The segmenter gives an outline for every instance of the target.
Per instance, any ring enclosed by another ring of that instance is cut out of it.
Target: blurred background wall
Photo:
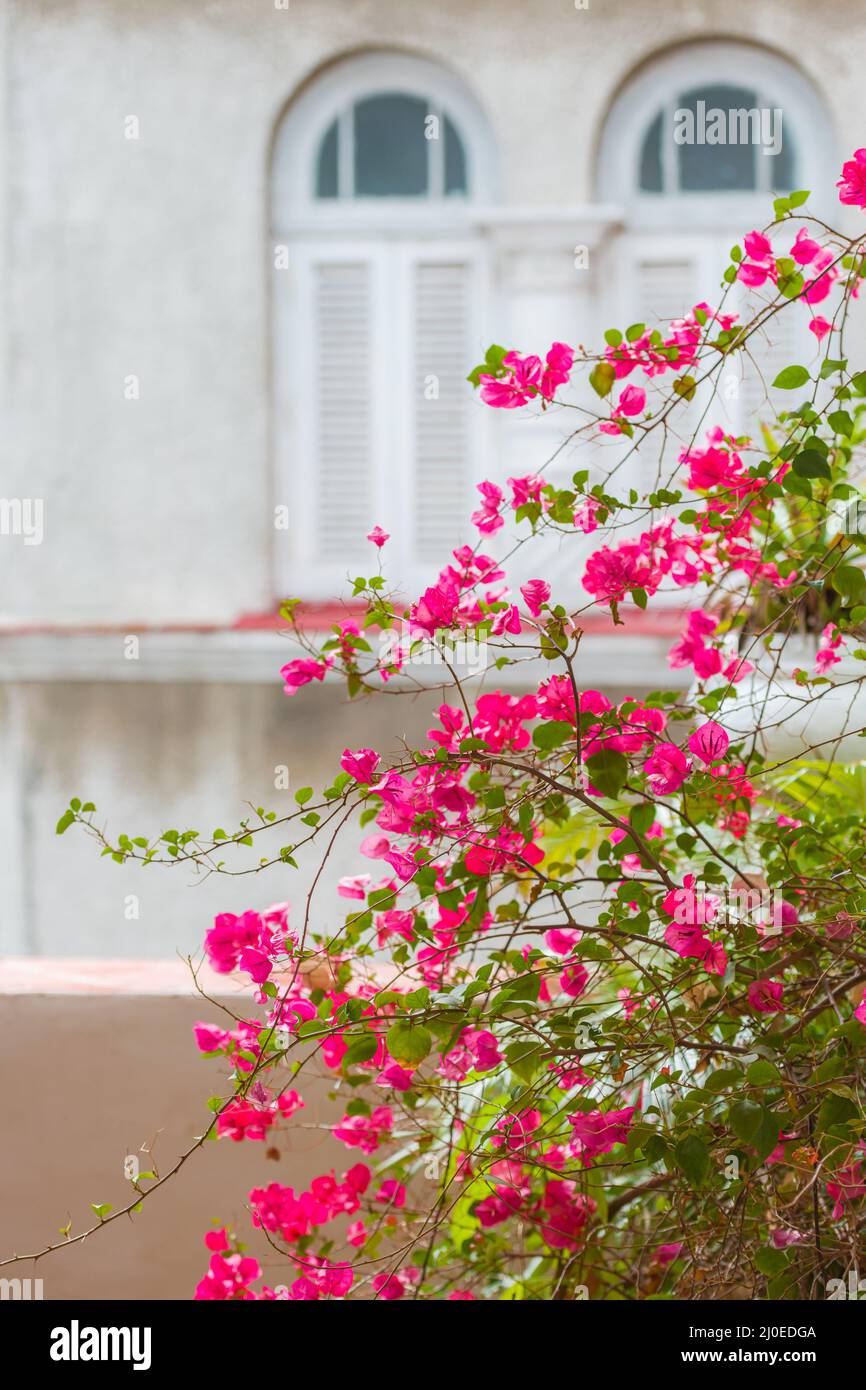
[[[197,949],[214,912],[303,899],[313,868],[228,879],[106,864],[78,831],[56,839],[53,826],[71,796],[93,800],[114,834],[235,825],[251,805],[284,810],[298,787],[330,780],[344,745],[393,749],[427,729],[441,671],[424,673],[416,698],[350,706],[336,684],[285,699],[277,671],[295,652],[275,617],[281,597],[300,594],[312,636],[345,615],[346,577],[375,571],[366,531],[378,523],[392,534],[384,555],[391,582],[411,597],[467,538],[476,480],[538,470],[568,438],[571,412],[485,412],[464,381],[491,341],[543,353],[554,338],[592,346],[608,326],[676,319],[703,298],[715,303],[730,244],[768,221],[772,191],[819,188],[813,207],[845,225],[832,188],[844,155],[866,142],[866,17],[855,0],[615,0],[439,0],[434,6],[388,0],[0,0],[0,954],[36,960],[29,985],[7,964],[0,1013],[7,1049],[3,1250],[36,1246],[91,1201],[120,1199],[123,1154],[161,1125],[166,1163],[186,1145],[210,1082],[189,1033],[202,1009],[144,964]],[[45,1263],[46,1295],[185,1296],[205,1265],[197,1234],[177,1248],[171,1237],[238,1214],[224,1200],[271,1175],[260,1146],[213,1145],[155,1201],[148,1220]],[[622,695],[670,682],[665,655],[682,621],[674,607],[616,630],[590,622],[581,654],[584,681]],[[778,364],[815,353],[803,318],[726,375],[718,404],[725,427],[740,433],[758,416]],[[673,115],[700,105],[781,114],[779,145],[674,145]],[[334,879],[364,869],[351,836],[317,891],[312,921],[322,927],[339,908]],[[575,606],[581,602],[578,543],[533,562]],[[554,476],[607,468],[619,458],[617,441],[591,451],[567,444],[549,466]],[[86,974],[86,960],[58,975],[55,957],[128,959],[138,982]],[[302,1185],[308,1159],[289,1154],[273,1175]]]
[[[109,0],[4,0],[0,8],[0,245],[3,533],[0,537],[0,947],[7,953],[159,956],[195,946],[212,911],[292,894],[283,877],[188,886],[183,874],[138,876],[105,864],[79,835],[56,841],[52,827],[70,795],[94,800],[111,829],[150,834],[175,822],[238,821],[247,801],[279,810],[295,788],[329,775],[341,747],[425,728],[421,706],[348,711],[339,690],[286,701],[277,670],[292,653],[274,615],[281,596],[303,595],[310,629],[328,628],[351,575],[374,570],[365,531],[378,522],[393,536],[385,553],[389,578],[406,595],[430,580],[469,528],[474,481],[538,469],[568,435],[568,410],[517,421],[479,407],[464,378],[491,340],[542,352],[554,337],[591,344],[608,325],[669,319],[719,292],[719,273],[733,239],[766,221],[772,189],[820,186],[817,210],[832,204],[836,166],[863,139],[866,20],[851,0],[814,7],[803,0],[705,0],[695,3],[448,0],[426,7],[385,0],[154,0],[142,7]],[[674,146],[670,116],[699,102],[781,112],[780,148]],[[636,627],[629,648],[604,635],[584,650],[593,682],[628,691],[663,679],[671,631]],[[740,429],[759,406],[776,362],[813,349],[803,320],[725,382],[726,427]],[[564,595],[580,600],[576,546],[545,561]],[[614,454],[566,447],[552,471],[608,467]],[[139,918],[124,916],[131,893],[140,896]]]

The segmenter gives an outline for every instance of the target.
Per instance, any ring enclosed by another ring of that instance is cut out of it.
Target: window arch
[[[481,300],[486,279],[476,206],[491,201],[496,180],[494,148],[485,117],[455,75],[414,55],[366,54],[339,62],[308,84],[279,123],[273,152],[271,233],[276,256],[282,246],[285,272],[274,269],[274,381],[277,500],[290,504],[290,533],[278,537],[278,583],[308,597],[326,598],[344,592],[347,569],[359,574],[372,557],[366,534],[377,523],[390,533],[389,572],[408,589],[424,582],[444,561],[454,540],[456,518],[468,517],[470,496],[479,468],[479,422],[465,378],[481,338]]]
[[[599,145],[598,186],[602,199],[623,205],[631,225],[681,228],[725,225],[735,229],[755,211],[767,207],[768,195],[797,188],[820,187],[825,162],[834,145],[828,116],[820,97],[805,76],[780,56],[743,41],[705,41],[687,44],[649,61],[623,85],[609,112]]]
[[[623,232],[612,251],[616,300],[605,307],[615,322],[624,316],[656,325],[679,317],[699,301],[719,301],[721,277],[733,242],[772,218],[772,194],[803,188],[818,190],[809,203],[815,213],[824,212],[826,167],[834,167],[835,143],[829,119],[818,93],[793,65],[771,52],[741,41],[703,41],[684,45],[648,62],[622,86],[609,111],[599,144],[597,183],[600,198],[623,208]],[[768,388],[782,364],[809,359],[816,347],[806,328],[808,316],[794,311],[777,317],[770,337],[752,344],[752,362],[739,359],[728,371],[713,410],[722,412],[718,422],[743,434],[752,431],[767,401]],[[706,402],[699,395],[680,420],[685,433],[699,422]],[[746,310],[747,292],[737,283],[727,293],[726,308],[737,313]]]

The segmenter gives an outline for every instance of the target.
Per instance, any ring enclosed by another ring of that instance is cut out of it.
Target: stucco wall
[[[5,333],[8,375],[4,494],[46,498],[46,541],[41,547],[0,546],[0,615],[64,622],[224,619],[270,602],[272,542],[268,405],[268,149],[278,113],[309,76],[338,55],[365,47],[398,46],[436,59],[458,71],[487,112],[500,150],[501,194],[505,203],[563,206],[592,200],[594,157],[604,116],[622,79],[654,52],[693,37],[740,36],[768,44],[802,66],[822,93],[845,150],[859,144],[863,125],[862,73],[866,28],[855,5],[837,0],[819,10],[801,0],[671,2],[592,0],[585,11],[564,0],[521,5],[443,0],[434,5],[294,0],[286,12],[266,0],[151,0],[146,6],[91,0],[5,0],[4,242],[6,246]],[[139,377],[140,400],[123,398],[128,376]],[[140,139],[124,138],[129,115],[139,119]]]
[[[0,539],[0,624],[117,624],[120,635],[156,623],[227,622],[274,599],[269,361],[271,280],[268,240],[269,149],[279,114],[309,79],[341,55],[386,46],[432,58],[457,72],[485,111],[499,149],[500,199],[507,207],[557,211],[594,200],[597,142],[611,102],[627,76],[652,56],[690,38],[737,37],[764,44],[802,68],[824,99],[842,153],[863,143],[866,21],[852,0],[833,0],[818,11],[804,0],[590,1],[588,10],[562,0],[521,5],[492,0],[442,0],[427,6],[394,0],[292,0],[288,11],[267,0],[147,0],[0,0],[0,326],[3,496],[45,498],[45,543],[29,548],[16,536]],[[272,767],[289,761],[294,785],[320,783],[345,744],[387,746],[392,735],[428,727],[420,708],[391,700],[348,710],[334,691],[286,703],[272,668],[263,685],[194,685],[194,658],[176,683],[93,683],[70,659],[71,681],[36,682],[10,658],[0,698],[0,950],[157,955],[195,947],[212,912],[302,895],[295,880],[211,880],[192,890],[184,871],[146,874],[100,862],[94,847],[75,834],[56,841],[52,827],[70,795],[90,796],[115,830],[149,831],[169,823],[231,822],[248,799],[278,808]],[[508,321],[516,341],[569,328],[580,338],[589,302],[541,273],[530,294],[514,293]],[[618,684],[630,692],[657,678],[644,663],[623,657]],[[527,435],[522,462],[533,467],[539,455]],[[138,377],[140,399],[123,398],[129,376]],[[139,919],[125,916],[131,893],[139,896]],[[125,139],[132,116],[140,138]]]
[[[118,1211],[133,1197],[122,1168],[127,1154],[137,1155],[142,1173],[150,1166],[140,1146],[153,1142],[159,1175],[163,1176],[208,1125],[207,1097],[227,1093],[222,1064],[201,1059],[190,1031],[198,1019],[220,1022],[218,1011],[196,998],[159,996],[5,995],[0,987],[0,1028],[7,1043],[0,1058],[0,1075],[7,1117],[0,1154],[0,1258],[35,1252],[62,1239],[58,1233],[71,1221],[74,1236],[95,1223],[90,1203],[109,1203]],[[0,1271],[4,1277],[42,1278],[44,1299],[189,1299],[210,1258],[202,1239],[213,1223],[232,1225],[261,1261],[269,1284],[285,1281],[285,1264],[278,1275],[275,1256],[252,1226],[244,1205],[250,1188],[278,1181],[302,1191],[312,1177],[335,1166],[339,1174],[352,1164],[350,1152],[307,1123],[333,1124],[339,1116],[320,1087],[305,1085],[305,1104],[291,1130],[271,1145],[220,1140],[204,1144],[133,1219],[126,1218],[36,1263],[26,1262]],[[278,1160],[265,1157],[269,1146],[279,1149]]]

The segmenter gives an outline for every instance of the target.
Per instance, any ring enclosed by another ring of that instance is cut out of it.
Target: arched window
[[[371,573],[373,552],[365,536],[376,523],[389,532],[389,573],[408,589],[422,582],[447,559],[460,520],[466,517],[479,466],[478,417],[466,379],[482,338],[482,252],[472,208],[491,201],[495,182],[493,145],[482,113],[458,80],[430,62],[397,54],[368,54],[338,63],[309,85],[291,105],[277,130],[273,164],[272,233],[274,256],[277,498],[290,506],[290,534],[278,537],[279,586],[310,597],[329,598],[345,590],[346,573]]]
[[[610,110],[600,141],[597,182],[600,199],[623,207],[625,231],[610,252],[617,293],[606,309],[615,322],[624,316],[656,325],[680,316],[698,301],[719,302],[721,277],[733,242],[772,219],[772,195],[798,189],[816,189],[809,206],[821,214],[827,167],[833,167],[836,143],[820,96],[802,74],[783,58],[746,42],[704,41],[684,45],[646,63],[621,89]],[[775,320],[771,340],[753,344],[754,365],[738,363],[736,374],[722,384],[723,424],[747,432],[767,401],[768,389],[781,364],[809,359],[816,347],[806,328],[808,314],[798,306]],[[728,291],[726,309],[742,312],[747,308],[747,292],[738,283]],[[688,415],[698,418],[703,403],[697,399]]]

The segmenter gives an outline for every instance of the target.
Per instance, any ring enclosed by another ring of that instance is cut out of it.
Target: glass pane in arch
[[[684,192],[737,191],[753,191],[757,189],[756,164],[758,146],[754,141],[760,133],[759,118],[743,122],[732,113],[757,111],[757,97],[754,91],[725,84],[715,84],[691,90],[680,98],[677,112],[689,111],[693,118],[692,128],[684,124],[683,129],[695,138],[678,145],[679,189]],[[740,138],[744,132],[750,137],[746,140]]]
[[[321,143],[318,156],[316,178],[316,198],[335,198],[338,194],[338,127],[336,119],[329,128]]]
[[[779,193],[790,192],[796,188],[796,147],[786,126],[783,113],[781,124],[781,148],[777,156],[766,156],[770,169],[768,184],[772,190]]]
[[[445,116],[443,121],[444,131],[444,191],[446,195],[458,195],[467,193],[467,181],[465,152],[461,138],[449,117]]]
[[[428,142],[425,135],[425,120],[430,111],[422,99],[401,94],[381,94],[359,101],[354,108],[354,193],[362,197],[416,197],[428,194]]]
[[[659,112],[646,131],[642,147],[640,160],[639,183],[640,190],[644,192],[659,193],[663,192],[663,177],[661,151],[663,113]]]

